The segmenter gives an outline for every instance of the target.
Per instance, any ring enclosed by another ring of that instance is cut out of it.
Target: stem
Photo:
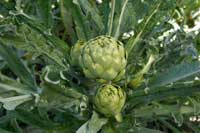
[[[115,6],[115,0],[112,0],[111,3],[111,8],[112,12],[111,10],[111,16],[109,20],[109,28],[108,35],[111,36],[112,29],[114,16]]]
[[[126,48],[128,53],[130,53],[130,52],[140,39],[143,32],[149,22],[154,15],[154,13],[155,15],[158,10],[161,3],[159,3],[156,8],[152,13],[147,19],[143,27],[139,33],[137,35],[133,42],[132,43],[133,38],[132,38],[127,42],[130,43],[131,43],[130,48],[128,48],[130,47]]]
[[[153,101],[159,101],[164,100],[170,97],[176,96],[177,97],[185,97],[190,96],[196,94],[200,92],[199,85],[199,83],[197,83],[195,84],[188,85],[183,86],[182,84],[178,85],[179,84],[172,86],[174,87],[161,87],[151,88],[148,93],[148,94],[143,91],[145,90],[142,89],[134,91],[133,92],[128,98],[130,103],[131,103],[130,107],[127,108],[127,112],[128,112],[132,111],[134,107],[138,104],[145,104],[149,103]],[[188,112],[188,110],[184,108],[182,108],[181,111],[183,113]]]
[[[121,13],[119,19],[116,32],[115,34],[115,38],[118,39],[119,35],[119,32],[122,21],[123,15],[125,11],[125,8],[128,2],[128,0],[126,0],[123,5]]]
[[[117,122],[122,122],[122,117],[121,113],[117,114],[116,113],[115,118]]]
[[[32,91],[25,89],[19,88],[15,86],[8,85],[6,84],[0,83],[0,88],[5,90],[8,91],[15,91],[22,94],[29,94],[34,93]]]
[[[161,118],[159,118],[159,120],[162,124],[166,126],[174,132],[178,133],[182,133],[181,132],[168,122],[165,120]]]
[[[0,102],[4,103],[9,102],[13,102],[19,100],[28,101],[26,100],[30,100],[34,97],[30,94],[28,95],[14,96],[15,97],[3,98],[1,96],[0,101]]]
[[[152,64],[155,60],[155,59],[154,55],[150,55],[149,59],[147,63],[141,71],[140,74],[144,74],[148,72]]]

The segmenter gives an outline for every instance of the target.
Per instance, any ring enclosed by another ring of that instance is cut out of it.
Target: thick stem
[[[126,0],[123,5],[119,19],[116,32],[115,34],[115,38],[118,39],[120,32],[119,34],[120,30],[120,29],[123,17],[126,7],[126,6],[128,2],[128,0]]]
[[[111,13],[109,21],[108,25],[109,23],[109,28],[108,35],[111,36],[112,32],[113,21],[114,17],[115,5],[115,0],[112,0],[111,3]]]
[[[115,118],[117,122],[122,122],[122,116],[120,112],[119,114],[115,115]]]

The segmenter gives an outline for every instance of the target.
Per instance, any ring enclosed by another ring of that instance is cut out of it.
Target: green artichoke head
[[[74,66],[79,66],[79,58],[81,54],[81,51],[84,45],[84,41],[78,41],[71,49],[70,55],[71,57],[71,64]]]
[[[103,114],[107,117],[115,116],[116,120],[120,122],[121,120],[121,112],[123,107],[125,103],[126,97],[126,93],[120,87],[107,84],[108,85],[103,85],[103,86],[99,88],[95,96],[94,105],[95,103],[95,109],[99,112]]]
[[[122,43],[109,36],[99,36],[86,42],[83,48],[82,49],[81,55],[79,59],[79,62],[81,66],[86,77],[93,79],[97,79],[97,81],[101,81],[105,82],[110,81],[118,81],[123,77],[125,73],[125,69],[127,62],[126,56],[126,52],[124,48]]]

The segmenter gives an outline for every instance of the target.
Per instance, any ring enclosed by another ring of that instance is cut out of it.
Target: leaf
[[[2,60],[0,59],[0,70],[3,69],[6,66],[6,62],[3,59]],[[1,58],[1,57],[0,57]]]
[[[3,24],[1,25],[0,26],[0,36],[4,35],[5,34],[13,34],[11,33],[16,32],[16,26],[15,26],[11,24]]]
[[[102,15],[102,20],[104,24],[104,28],[105,26],[104,31],[104,32],[101,34],[106,35],[106,32],[108,32],[108,28],[109,14],[110,13],[109,0],[104,0],[104,2],[103,2],[99,5],[99,9]]]
[[[0,5],[1,9],[0,7],[0,12],[2,16],[8,16],[9,14],[9,10],[13,10],[15,7],[15,1],[10,1],[8,2],[4,1],[0,1]]]
[[[15,132],[8,131],[0,128],[0,132],[3,133],[13,133]]]
[[[45,56],[61,67],[65,68],[65,66],[63,63],[63,59],[64,55],[59,50],[55,48],[57,46],[52,45],[42,34],[25,24],[19,25],[17,33],[13,33],[13,35],[11,36],[2,36],[2,41],[3,39],[4,44],[9,45],[11,44],[18,48],[23,50],[27,52],[33,53],[35,57],[42,55]],[[60,41],[59,44],[60,46]]]
[[[59,84],[61,79],[60,78],[60,71],[63,70],[58,68],[55,66],[51,65],[46,67],[46,72],[44,76],[44,80],[47,82],[54,84]]]
[[[158,73],[149,84],[149,87],[154,87],[163,86],[169,83],[172,83],[177,81],[188,77],[196,74],[200,72],[200,62],[198,61],[190,63],[183,63],[172,67],[167,70],[166,70],[163,72]]]
[[[111,36],[112,34],[113,25],[114,21],[113,23],[114,19],[114,17],[116,2],[116,0],[112,0],[114,1],[111,1],[111,8],[110,13],[108,17],[108,28],[107,35]]]
[[[53,24],[53,18],[51,10],[52,8],[51,9],[52,4],[52,0],[44,0],[46,1],[41,0],[37,0],[37,6],[40,17],[43,21],[45,27],[46,26],[48,29],[49,30],[52,28]]]
[[[7,29],[9,29],[8,32],[2,32],[2,39],[5,40],[5,43],[12,44],[13,44],[21,49],[25,50],[29,52],[33,52],[37,50],[29,49],[27,49],[32,47],[30,46],[25,46],[27,45],[31,45],[28,43],[35,42],[37,47],[35,47],[35,49],[40,46],[40,47],[44,47],[47,49],[40,49],[44,51],[43,52],[40,53],[43,53],[46,51],[50,51],[59,53],[60,56],[62,51],[63,56],[64,54],[66,59],[67,57],[68,59],[70,48],[66,42],[62,40],[58,37],[54,35],[50,35],[44,32],[45,27],[40,25],[40,24],[37,20],[33,19],[30,19],[31,17],[27,15],[17,15],[19,16],[14,16],[18,18],[18,21],[22,21],[20,25],[19,25],[14,22],[13,21],[13,24],[6,25],[8,24],[2,25],[2,28]],[[27,32],[31,32],[31,35],[28,35]],[[52,50],[54,48],[57,50]],[[38,53],[39,56],[41,54],[39,53]]]
[[[195,132],[193,133],[199,133],[200,131],[199,126],[197,124],[190,122],[186,122],[187,126],[191,128],[189,129],[191,129]]]
[[[21,109],[16,109],[13,113],[14,115],[17,119],[18,120],[24,121],[23,122],[28,124],[31,125],[38,127],[42,129],[47,129],[47,130],[51,129],[55,129],[61,127],[61,125],[57,123],[55,123],[51,121],[46,121],[40,118],[38,114],[36,113],[35,113]]]
[[[46,35],[46,39],[50,41],[52,44],[52,46],[53,44],[55,48],[57,48],[61,53],[62,51],[62,53],[66,59],[69,59],[70,48],[68,44],[67,43],[56,36],[54,35]]]
[[[132,52],[131,51],[141,38],[144,31],[150,21],[153,17],[159,10],[160,4],[162,3],[157,3],[155,7],[151,12],[150,15],[145,18],[144,22],[145,22],[141,29],[136,36],[137,37],[134,36],[129,39],[125,47],[128,53]]]
[[[184,124],[183,123],[184,119],[182,114],[180,113],[175,113],[177,114],[172,113],[172,117],[173,117],[175,123],[180,127]]]
[[[77,133],[97,133],[102,127],[102,126],[106,124],[108,120],[107,118],[100,118],[98,114],[95,112],[93,112],[93,114],[90,120],[89,120],[79,128],[76,132]]]
[[[12,97],[6,98],[1,98],[0,96],[0,102],[3,103],[3,107],[8,110],[13,110],[19,105],[25,102],[29,101],[33,99],[33,96],[31,95],[23,95],[19,96]]]
[[[28,86],[18,83],[17,81],[10,78],[0,73],[0,92],[16,91],[17,93],[22,94],[33,94],[34,92],[35,91],[31,91],[31,90]]]
[[[120,34],[120,29],[122,22],[125,11],[128,1],[129,0],[125,0],[122,7],[120,15],[118,22],[117,29],[116,27],[116,32],[114,36],[117,40]]]
[[[173,123],[173,125],[165,120],[161,118],[160,117],[159,121],[168,128],[172,130],[172,132],[180,133],[182,132],[178,130],[180,129],[177,129],[175,126],[174,128],[175,125]]]
[[[88,40],[89,37],[88,32],[89,31],[90,31],[86,25],[87,20],[86,22],[85,18],[82,13],[80,8],[71,1],[68,1],[60,0],[61,8],[61,10],[66,10],[70,12],[73,17],[76,27],[76,31],[78,36],[78,39],[83,40]]]
[[[192,98],[189,98],[189,100],[193,106],[194,110],[194,115],[199,115],[200,113],[200,106],[199,101],[196,100]]]
[[[0,117],[0,125],[4,125],[2,124],[7,123],[10,122],[14,117],[15,119],[15,116],[9,113],[8,113],[5,115]]]
[[[136,132],[139,133],[164,133],[164,132],[157,130],[147,128],[143,127],[138,127],[140,128],[137,128]]]
[[[67,110],[71,113],[72,113],[71,115],[76,117],[79,119],[85,119],[85,117],[87,117],[84,112],[88,110],[88,97],[84,95],[79,92],[74,88],[72,88],[68,87],[61,82],[61,83],[55,85],[50,83],[45,82],[42,84],[42,88],[44,89],[41,95],[40,100],[38,104],[39,107],[43,107],[48,109],[57,108],[58,108],[62,110]]]
[[[180,114],[178,113],[185,114],[193,114],[194,112],[194,111],[193,107],[189,106],[184,106],[174,105],[160,104],[159,106],[151,105],[147,105],[133,110],[135,111],[131,112],[134,114],[134,117],[149,118],[151,118],[156,115],[157,116],[167,116],[173,114]]]
[[[129,99],[127,103],[129,103],[130,107],[127,108],[127,110],[128,112],[132,110],[135,105],[143,103],[147,104],[151,103],[153,101],[157,101],[166,100],[172,97],[176,97],[174,98],[181,97],[185,97],[194,95],[200,92],[199,86],[200,82],[196,81],[198,82],[185,83],[175,84],[172,86],[157,87],[149,89],[145,93],[145,90],[143,89],[133,91],[131,95],[129,95]]]
[[[5,45],[0,41],[0,55],[7,61],[8,65],[13,72],[18,76],[19,76],[19,77],[23,83],[24,83],[34,90],[36,90],[37,86],[36,88],[35,82],[33,76],[25,66],[19,58],[17,54],[9,47]]]
[[[97,31],[102,32],[104,29],[104,24],[103,24],[101,16],[98,14],[100,14],[98,10],[98,8],[96,8],[95,4],[90,4],[92,3],[87,0],[73,0],[73,4],[74,3],[80,6],[80,7],[84,7],[81,9],[83,9],[87,16],[91,16],[92,20],[94,21],[98,28]]]
[[[16,119],[12,119],[14,120],[11,120],[11,124],[12,126],[15,130],[15,132],[20,133],[24,132],[23,131],[21,127],[20,128],[19,124]]]

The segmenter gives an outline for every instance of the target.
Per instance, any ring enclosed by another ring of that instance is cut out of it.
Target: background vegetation
[[[198,119],[200,112],[200,81],[198,77],[200,70],[199,54],[200,50],[200,0],[194,0],[105,0],[101,3],[91,0],[1,0],[0,3],[0,133],[18,132],[39,133],[69,133],[73,132],[84,133],[93,133],[97,132],[108,133],[116,133],[136,132],[140,133],[181,132],[191,132],[200,133],[200,118]],[[91,101],[94,90],[88,88],[94,88],[94,82],[85,79],[82,73],[70,65],[70,48],[79,40],[86,41],[100,35],[110,35],[123,42],[128,53],[128,61],[126,79],[119,83],[126,91],[127,95],[127,99],[125,107],[123,111],[123,123],[118,123],[113,119],[108,119],[101,116],[94,112]],[[152,54],[156,58],[149,71],[144,73],[144,79],[139,87],[134,87],[128,84],[131,80],[136,78],[138,73],[145,65]]]

